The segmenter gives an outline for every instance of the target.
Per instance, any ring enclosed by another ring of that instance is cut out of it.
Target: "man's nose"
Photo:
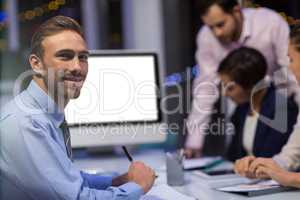
[[[79,58],[75,57],[72,62],[70,67],[70,71],[75,72],[80,72],[81,71],[81,67]]]

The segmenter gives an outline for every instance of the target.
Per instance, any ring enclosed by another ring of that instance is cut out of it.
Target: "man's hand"
[[[142,187],[145,193],[146,193],[150,190],[153,185],[155,178],[155,174],[153,170],[145,165],[144,163],[140,162],[134,162],[130,165],[128,173],[128,181],[130,181],[134,182]]]
[[[235,172],[236,173],[242,176],[250,178],[256,178],[254,173],[252,173],[249,169],[251,164],[256,158],[253,156],[248,156],[236,161],[234,166],[234,170]]]
[[[184,150],[184,154],[186,158],[197,158],[201,157],[201,154],[202,150],[200,149],[195,149],[187,148]]]

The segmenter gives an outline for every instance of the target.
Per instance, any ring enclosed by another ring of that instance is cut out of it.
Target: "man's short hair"
[[[44,51],[42,44],[43,41],[46,37],[54,35],[58,33],[66,30],[70,30],[75,32],[82,36],[84,39],[84,36],[81,27],[78,23],[78,22],[73,19],[69,17],[63,16],[56,16],[51,18],[45,22],[37,29],[32,38],[31,43],[31,54],[35,54],[41,58],[43,57]]]
[[[241,86],[245,89],[250,89],[254,87],[259,81],[263,80],[266,75],[267,71],[267,62],[264,56],[258,50],[251,48],[245,47],[241,47],[241,48],[234,50],[220,63],[218,71],[219,74],[224,74],[230,77],[231,80],[235,82]]]
[[[220,6],[223,10],[223,11],[227,13],[231,13],[234,7],[238,5],[239,5],[237,1],[238,0],[200,0],[199,3],[199,11],[201,16],[206,15],[208,11],[211,6],[216,5]]]

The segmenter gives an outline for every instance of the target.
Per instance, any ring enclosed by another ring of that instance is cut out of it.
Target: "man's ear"
[[[35,72],[38,77],[42,77],[45,73],[43,65],[39,57],[35,54],[31,54],[29,57],[29,62],[33,71]]]

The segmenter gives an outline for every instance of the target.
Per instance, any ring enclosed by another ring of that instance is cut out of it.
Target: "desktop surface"
[[[196,198],[200,200],[213,200],[217,199],[228,200],[238,200],[242,199],[261,200],[280,200],[285,199],[294,200],[298,200],[300,195],[300,191],[294,191],[274,194],[255,197],[250,198],[245,196],[217,191],[209,187],[206,180],[197,175],[196,175],[191,172],[186,172],[185,174],[186,184],[182,186],[173,187],[178,191],[182,193]],[[83,169],[90,171],[110,172],[115,171],[122,173],[126,172],[130,164],[128,160],[121,152],[117,155],[111,155],[88,157],[79,159],[75,159],[75,164],[78,168]],[[143,150],[145,151],[131,152],[134,160],[142,161],[153,168],[159,176],[155,183],[156,185],[159,184],[166,183],[166,175],[164,167],[165,165],[165,153],[161,150]]]

